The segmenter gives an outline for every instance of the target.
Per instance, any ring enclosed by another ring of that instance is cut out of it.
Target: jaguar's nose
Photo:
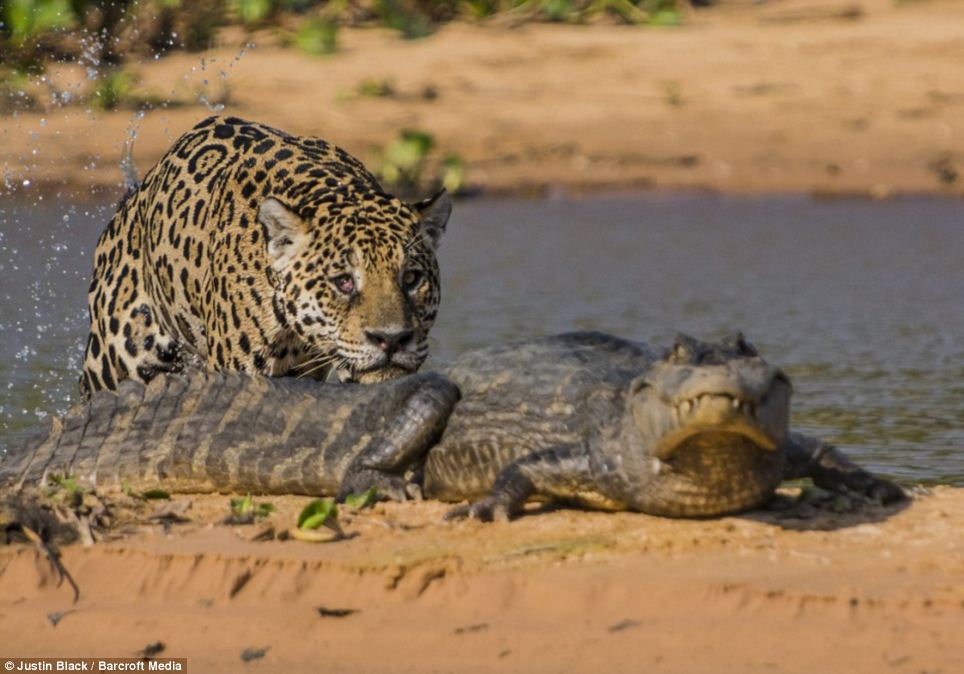
[[[398,331],[376,330],[366,330],[365,335],[369,341],[389,356],[406,347],[410,344],[414,336],[414,332],[411,328]]]

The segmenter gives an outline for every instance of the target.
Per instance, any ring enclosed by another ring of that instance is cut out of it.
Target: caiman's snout
[[[670,352],[634,385],[634,417],[640,432],[650,440],[655,458],[666,459],[692,440],[712,434],[718,443],[729,437],[743,445],[748,441],[761,450],[773,451],[784,440],[788,428],[791,385],[785,374],[770,365],[739,334],[720,342],[704,343],[685,336],[679,336]]]

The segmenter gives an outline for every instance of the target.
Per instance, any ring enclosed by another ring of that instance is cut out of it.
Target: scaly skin
[[[209,373],[159,379],[148,386],[125,382],[118,395],[99,394],[0,463],[0,487],[43,484],[51,473],[69,474],[100,489],[128,484],[135,489],[158,487],[177,492],[239,491],[343,496],[375,486],[388,498],[405,499],[421,487],[425,496],[450,501],[473,500],[451,513],[485,520],[515,516],[529,499],[574,501],[593,508],[634,510],[668,516],[709,516],[753,508],[765,502],[783,479],[808,476],[827,489],[850,489],[888,502],[904,497],[900,487],[862,471],[829,445],[788,431],[790,384],[784,374],[764,361],[739,335],[710,345],[682,336],[665,355],[641,344],[596,333],[575,333],[467,353],[437,374],[422,374],[371,386],[333,385]]]
[[[61,420],[55,420],[50,430],[35,437],[0,463],[0,485],[18,488],[45,484],[51,475],[69,475],[101,491],[126,487],[139,491],[158,487],[177,493],[235,492],[324,495],[336,493],[351,468],[363,476],[368,468],[379,470],[386,476],[377,486],[389,497],[405,499],[404,468],[416,462],[437,439],[459,394],[454,384],[439,375],[419,374],[379,385],[341,384],[322,385],[311,381],[195,371],[188,376],[164,375],[145,386],[131,379],[121,383],[117,393],[97,392],[89,403],[76,406]]]

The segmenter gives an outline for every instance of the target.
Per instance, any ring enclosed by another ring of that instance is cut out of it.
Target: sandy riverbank
[[[151,643],[163,642],[162,656],[188,657],[189,671],[486,672],[852,673],[949,674],[964,671],[964,490],[940,487],[899,509],[798,519],[772,513],[698,521],[570,511],[543,512],[508,524],[442,523],[443,504],[386,504],[345,519],[351,539],[327,544],[250,540],[258,528],[216,525],[228,508],[225,496],[192,497],[187,521],[171,528],[145,524],[116,541],[64,547],[63,562],[81,589],[77,604],[38,551],[24,544],[0,548],[0,656],[132,656]],[[435,133],[440,151],[462,155],[471,184],[497,193],[646,187],[887,195],[905,192],[964,194],[964,2],[786,2],[700,12],[690,26],[669,30],[531,25],[513,29],[451,25],[425,41],[405,42],[385,31],[344,31],[341,54],[315,60],[255,35],[260,46],[237,58],[242,37],[202,56],[182,54],[133,66],[143,90],[190,98],[202,83],[228,73],[226,112],[330,139],[363,158],[408,126]],[[13,185],[86,194],[90,188],[117,190],[116,164],[133,112],[91,113],[71,108],[0,117],[0,172]],[[192,104],[149,112],[140,122],[136,156],[142,171],[181,133],[209,112]],[[267,520],[279,528],[291,524],[306,498],[271,498],[279,511]],[[367,78],[389,78],[397,94],[377,99],[353,94]],[[262,658],[242,663],[244,649],[266,649]],[[321,608],[355,610],[341,617],[320,615]],[[58,78],[83,76],[67,69]]]
[[[227,99],[225,111],[295,132],[323,136],[367,160],[373,146],[388,143],[403,128],[420,128],[435,134],[439,153],[456,152],[464,159],[470,184],[486,190],[543,193],[552,189],[633,188],[703,188],[733,192],[784,191],[886,195],[907,192],[964,194],[964,3],[935,0],[900,3],[883,0],[786,0],[761,6],[733,6],[699,11],[687,26],[670,29],[532,24],[514,28],[450,24],[428,39],[407,42],[385,30],[344,30],[339,54],[317,59],[277,45],[277,38],[261,32],[251,38],[259,47],[238,53],[247,36],[226,31],[222,48],[202,54],[180,54],[131,66],[140,92],[176,98],[184,105],[148,112],[140,122],[136,153],[142,171],[152,164],[177,135],[209,113],[197,96]],[[0,169],[10,184],[87,193],[90,187],[118,189],[117,160],[134,112],[88,113],[77,106],[2,117]],[[356,94],[366,78],[390,82],[395,94],[381,99]],[[82,69],[62,67],[51,75],[62,84],[82,77]]]
[[[226,496],[193,497],[188,521],[164,533],[160,526],[147,527],[116,542],[65,547],[62,559],[82,590],[76,605],[66,584],[57,588],[52,570],[31,546],[0,549],[0,642],[8,656],[130,656],[158,640],[165,645],[163,656],[188,658],[189,671],[220,671],[439,672],[704,672],[746,674],[756,672],[953,673],[964,669],[964,490],[939,487],[904,508],[797,520],[774,512],[704,521],[667,520],[642,515],[552,511],[501,524],[441,523],[444,504],[383,504],[345,519],[345,529],[357,537],[329,544],[249,540],[257,529],[212,524],[226,512]],[[278,510],[267,522],[286,527],[307,499],[272,499]],[[267,649],[262,659],[243,664],[239,655],[246,649]],[[321,616],[318,608],[356,610],[345,617]],[[47,615],[68,610],[55,627]]]

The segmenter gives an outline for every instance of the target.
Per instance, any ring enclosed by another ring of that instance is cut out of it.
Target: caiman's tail
[[[99,391],[20,445],[0,454],[0,516],[4,494],[32,487],[43,489],[56,476],[99,491],[128,488],[138,491],[157,488],[180,493],[224,492],[323,495],[336,495],[347,470],[362,453],[371,451],[371,465],[400,474],[416,465],[441,433],[459,393],[454,383],[435,373],[418,374],[371,386],[319,384],[315,381],[193,371],[178,375],[157,376],[146,386],[130,378],[121,383],[116,392]]]

